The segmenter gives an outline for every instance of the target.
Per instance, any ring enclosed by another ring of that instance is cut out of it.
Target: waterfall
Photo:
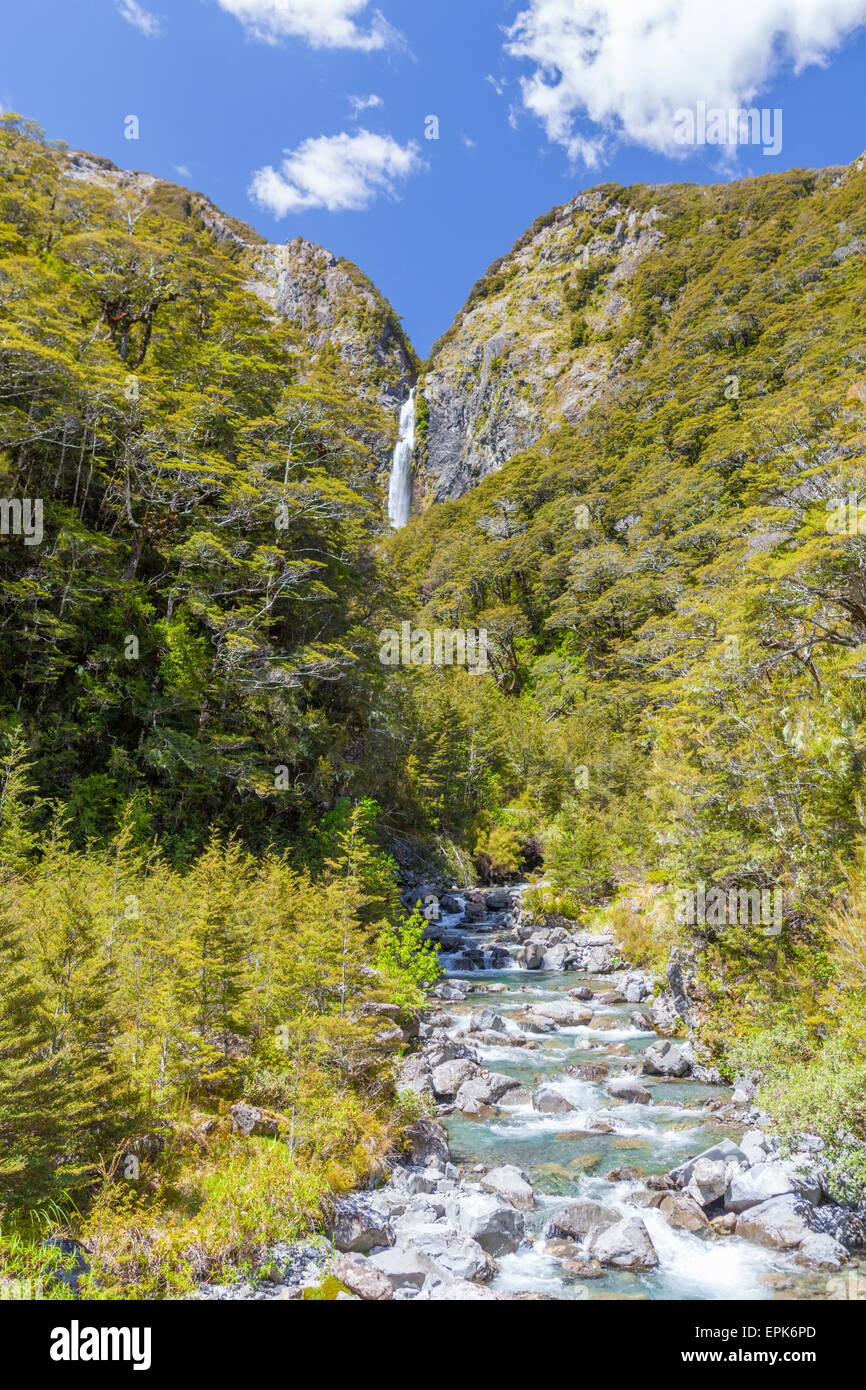
[[[392,526],[396,529],[406,525],[411,514],[412,492],[411,463],[415,441],[415,389],[413,388],[401,409],[399,423],[399,436],[394,450],[389,483],[388,514]]]

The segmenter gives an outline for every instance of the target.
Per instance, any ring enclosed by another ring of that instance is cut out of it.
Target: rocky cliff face
[[[449,331],[435,348],[421,382],[427,416],[423,458],[429,501],[459,497],[536,439],[555,419],[578,420],[631,360],[627,345],[614,355],[604,337],[608,329],[619,322],[628,306],[628,283],[638,263],[663,241],[663,219],[658,207],[628,208],[609,187],[585,193],[540,219],[504,258],[494,264],[477,285]]]

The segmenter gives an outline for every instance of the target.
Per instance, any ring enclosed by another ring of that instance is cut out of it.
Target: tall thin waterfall
[[[394,529],[405,526],[410,519],[412,499],[412,484],[411,469],[415,438],[415,389],[413,388],[401,409],[399,423],[399,436],[394,451],[389,483],[388,515]]]

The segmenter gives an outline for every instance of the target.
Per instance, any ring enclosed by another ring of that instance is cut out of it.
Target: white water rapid
[[[412,494],[411,464],[415,441],[415,388],[401,407],[399,426],[399,436],[394,451],[389,483],[388,510],[389,520],[395,529],[403,527],[408,523],[411,512]]]

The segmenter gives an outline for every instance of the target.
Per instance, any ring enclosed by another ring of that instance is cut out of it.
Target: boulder
[[[593,1012],[579,1002],[566,999],[559,999],[552,1001],[533,1003],[526,1012],[533,1018],[539,1017],[552,1020],[559,1025],[582,1025],[591,1022],[593,1018]]]
[[[433,1089],[438,1098],[451,1098],[455,1096],[464,1082],[473,1078],[478,1074],[479,1068],[476,1063],[465,1059],[460,1059],[445,1062],[433,1069],[431,1074]]]
[[[337,1249],[343,1252],[365,1253],[378,1246],[391,1246],[394,1238],[389,1219],[390,1214],[385,1207],[366,1195],[355,1195],[340,1199],[336,1206],[331,1233],[332,1240]]]
[[[245,1137],[253,1135],[275,1138],[280,1134],[281,1122],[278,1117],[244,1102],[238,1102],[231,1107],[232,1125],[232,1132]]]
[[[646,1073],[668,1077],[683,1077],[690,1073],[697,1060],[694,1050],[689,1043],[679,1043],[666,1039],[661,1039],[647,1048],[643,1056],[643,1068]]]
[[[466,1110],[468,1106],[487,1105],[495,1105],[508,1091],[519,1087],[519,1083],[515,1078],[498,1073],[493,1072],[477,1076],[463,1083],[455,1096],[455,1104],[458,1110]]]
[[[481,1181],[482,1187],[504,1198],[520,1211],[532,1210],[535,1205],[533,1190],[525,1173],[513,1165],[503,1165],[490,1171]]]
[[[666,992],[661,995],[651,999],[649,1003],[651,1024],[656,1031],[662,1034],[670,1034],[675,1030],[680,1021],[673,998]]]
[[[726,1139],[714,1145],[675,1168],[671,1170],[669,1176],[678,1186],[686,1186],[690,1180],[695,1165],[703,1159],[720,1160],[726,1163],[732,1162],[738,1164],[747,1162],[745,1154],[733,1141]]]
[[[462,1192],[446,1205],[446,1218],[461,1232],[475,1241],[490,1255],[496,1257],[516,1251],[525,1235],[525,1225],[523,1216],[511,1203],[492,1193],[470,1193]]]
[[[430,1120],[423,1119],[415,1121],[406,1127],[404,1134],[404,1144],[410,1156],[410,1162],[426,1168],[436,1161],[446,1164],[450,1158],[447,1133],[444,1127]]]
[[[651,1269],[658,1266],[659,1260],[648,1231],[642,1220],[633,1216],[606,1228],[593,1237],[590,1248],[592,1256],[603,1266],[624,1269]]]
[[[570,960],[573,954],[571,947],[564,943],[555,945],[546,950],[542,958],[541,969],[550,972],[560,972],[567,968],[567,964]]]
[[[810,1232],[802,1241],[794,1258],[795,1262],[808,1268],[824,1270],[839,1270],[849,1259],[848,1253],[844,1245],[829,1235],[817,1232]]]
[[[489,910],[497,911],[506,909],[510,907],[512,901],[510,892],[506,889],[495,889],[486,893],[486,905]]]
[[[419,1296],[426,1301],[497,1301],[497,1296],[483,1284],[473,1283],[463,1280],[456,1280],[449,1282],[438,1281],[429,1275],[428,1284]]]
[[[573,1203],[562,1209],[550,1220],[545,1229],[545,1236],[581,1242],[599,1232],[619,1223],[621,1219],[617,1212],[599,1203],[591,1202]]]
[[[795,1194],[785,1194],[770,1199],[756,1206],[751,1207],[737,1217],[736,1235],[768,1248],[779,1249],[793,1249],[799,1246],[811,1232],[810,1220],[811,1206]]]
[[[735,1169],[734,1165],[726,1162],[722,1159],[699,1158],[693,1166],[689,1180],[684,1190],[701,1208],[710,1206],[724,1196]]]
[[[725,1208],[736,1213],[740,1213],[773,1197],[796,1191],[794,1181],[784,1165],[778,1162],[760,1162],[745,1170],[732,1173],[725,1195]]]
[[[609,1070],[606,1064],[584,1064],[569,1070],[572,1075],[578,1080],[590,1082],[598,1082],[606,1079],[609,1074]]]
[[[332,1266],[332,1272],[351,1292],[364,1301],[385,1301],[393,1299],[393,1287],[386,1275],[369,1260],[358,1254],[342,1254],[335,1259]]]
[[[666,1220],[673,1228],[687,1231],[705,1237],[712,1234],[712,1229],[700,1205],[689,1194],[676,1192],[655,1194],[651,1204],[659,1209]]]
[[[613,1078],[607,1084],[606,1088],[609,1094],[618,1099],[622,1099],[630,1103],[643,1104],[649,1104],[651,1100],[650,1092],[640,1084],[639,1078],[625,1075]]]
[[[542,1086],[535,1091],[532,1096],[532,1104],[534,1109],[542,1113],[565,1113],[576,1109],[560,1092],[549,1086]]]
[[[461,1233],[449,1229],[443,1225],[436,1223],[415,1228],[405,1235],[400,1231],[399,1240],[402,1247],[411,1250],[425,1269],[442,1281],[465,1280],[472,1282],[487,1282],[495,1272],[495,1263],[477,1242]]]
[[[481,1032],[505,1033],[506,1025],[502,1015],[491,1009],[485,1008],[474,1012],[470,1015],[467,1025],[467,1030],[472,1033]]]
[[[593,990],[587,986],[579,986],[568,990],[569,997],[585,1002],[590,1001],[594,998]]]
[[[414,1288],[419,1290],[428,1276],[427,1271],[413,1250],[394,1247],[369,1256],[367,1263],[375,1266],[389,1282],[392,1289]]]

